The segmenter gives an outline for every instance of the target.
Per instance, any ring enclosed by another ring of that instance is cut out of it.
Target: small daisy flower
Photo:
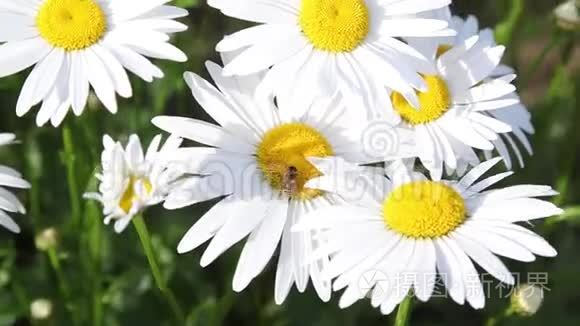
[[[207,3],[228,16],[261,24],[225,37],[215,48],[220,52],[243,50],[224,69],[225,75],[247,75],[270,68],[264,81],[262,91],[279,96],[292,92],[307,102],[322,91],[332,94],[341,89],[348,100],[359,101],[360,95],[374,96],[370,85],[374,83],[395,89],[405,95],[412,102],[418,104],[414,89],[424,89],[425,85],[418,73],[426,63],[422,56],[397,38],[405,36],[428,37],[453,35],[455,32],[447,28],[447,22],[440,20],[417,18],[416,13],[441,8],[450,4],[451,0],[412,0],[392,1],[370,0],[241,0],[237,1],[223,0],[211,0]]]
[[[340,198],[304,186],[307,181],[320,175],[318,171],[306,158],[311,156],[324,157],[337,155],[356,162],[364,162],[367,155],[358,152],[360,136],[355,132],[356,126],[347,118],[339,96],[313,103],[305,108],[278,100],[276,107],[270,96],[264,99],[254,95],[262,76],[225,77],[220,66],[208,61],[206,65],[219,90],[195,74],[187,72],[184,77],[198,103],[218,124],[182,117],[159,116],[153,119],[153,124],[170,133],[211,147],[181,148],[173,157],[184,162],[184,172],[189,175],[173,188],[165,203],[166,208],[175,209],[222,197],[220,201],[193,225],[180,242],[177,252],[186,253],[212,239],[201,259],[201,266],[206,267],[233,245],[247,237],[246,243],[239,259],[233,281],[233,290],[240,292],[265,268],[281,242],[275,284],[275,301],[279,304],[284,302],[294,283],[300,292],[305,291],[310,278],[321,300],[329,301],[331,292],[329,280],[322,277],[320,271],[328,261],[328,256],[311,261],[305,258],[325,240],[315,232],[298,235],[290,232],[291,226],[300,221],[305,214],[317,208],[331,205]]]
[[[447,20],[451,28],[457,31],[457,36],[426,38],[407,38],[408,43],[429,58],[434,59],[454,47],[461,45],[474,36],[478,36],[480,41],[490,46],[496,46],[494,32],[490,28],[480,29],[478,19],[471,15],[465,19],[451,14],[450,8],[440,9],[421,14],[423,18]],[[486,111],[481,113],[510,125],[513,130],[509,133],[501,133],[497,139],[491,140],[497,152],[501,155],[507,168],[511,169],[514,164],[510,151],[515,156],[520,167],[524,167],[524,162],[521,147],[530,155],[534,154],[528,137],[536,132],[531,122],[531,115],[525,106],[520,102],[515,104],[493,110]],[[486,80],[491,82],[495,78],[502,77],[505,82],[512,82],[515,78],[514,69],[506,65],[499,64]],[[504,95],[504,99],[519,99],[517,92]],[[486,157],[491,159],[494,151],[485,151]]]
[[[0,36],[0,68],[0,77],[9,76],[35,65],[23,86],[16,107],[17,116],[23,116],[35,105],[42,103],[35,121],[40,127],[49,121],[56,127],[64,120],[71,106],[75,115],[80,116],[85,109],[90,87],[94,89],[96,95],[106,108],[114,114],[117,110],[116,93],[125,98],[132,97],[132,88],[125,68],[148,82],[163,77],[163,72],[145,57],[150,57],[182,62],[187,60],[185,54],[169,43],[170,34],[186,30],[187,26],[172,19],[188,15],[186,10],[163,4],[170,1],[76,0],[32,0],[28,1],[0,1],[0,18],[2,30]]]
[[[161,203],[165,198],[170,186],[179,174],[176,170],[171,169],[167,154],[175,151],[181,144],[181,139],[171,136],[160,149],[161,135],[155,136],[145,154],[137,135],[131,135],[126,148],[106,135],[103,139],[104,149],[101,156],[102,164],[102,172],[96,175],[100,183],[98,193],[85,193],[85,198],[98,200],[104,205],[103,212],[105,216],[105,224],[115,221],[114,228],[117,233],[121,233],[131,221],[133,217],[147,207]]]
[[[423,76],[428,88],[423,92],[418,92],[419,106],[415,107],[399,92],[394,91],[390,93],[386,92],[378,103],[373,106],[377,119],[385,119],[399,128],[408,129],[416,146],[415,154],[431,173],[434,179],[440,179],[446,167],[449,173],[457,170],[461,175],[469,165],[474,166],[480,162],[474,149],[486,150],[503,149],[499,143],[500,135],[513,131],[514,119],[526,119],[512,113],[507,116],[494,112],[520,103],[514,94],[516,87],[511,83],[515,76],[510,75],[494,78],[489,78],[499,64],[505,49],[475,35],[469,38],[461,44],[448,49],[439,55],[432,53],[425,56],[431,59],[432,72]]]
[[[427,301],[432,295],[438,273],[454,302],[462,304],[466,301],[474,308],[483,308],[486,301],[481,281],[472,261],[503,283],[513,285],[515,279],[497,255],[524,262],[534,261],[536,256],[553,257],[557,252],[545,240],[527,228],[518,224],[559,214],[563,211],[551,203],[535,198],[556,195],[550,186],[520,185],[499,189],[487,189],[513,173],[503,173],[477,181],[502,159],[496,158],[478,165],[459,180],[432,181],[419,173],[412,172],[407,165],[399,164],[389,169],[389,178],[380,175],[370,183],[360,200],[349,199],[350,204],[333,206],[315,212],[316,218],[306,218],[292,230],[299,232],[321,229],[325,229],[329,245],[334,251],[331,261],[324,271],[325,276],[336,278],[333,284],[335,291],[346,288],[339,305],[344,308],[365,297],[370,297],[372,306],[380,308],[382,313],[389,314],[413,290],[418,300]],[[347,197],[351,191],[339,181],[350,176],[329,173],[324,176],[310,181],[307,186]],[[375,273],[373,278],[368,278],[368,273]]]
[[[0,225],[12,232],[16,233],[20,233],[20,228],[7,213],[16,213],[25,214],[26,212],[24,207],[17,197],[5,188],[6,187],[22,189],[26,189],[30,188],[30,184],[22,178],[22,176],[18,171],[0,164]],[[15,140],[15,135],[7,133],[0,133],[0,147],[6,145],[12,144]]]

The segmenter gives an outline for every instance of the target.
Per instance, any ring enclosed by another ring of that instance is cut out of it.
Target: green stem
[[[30,301],[27,296],[25,290],[20,283],[19,279],[15,276],[14,275],[12,281],[11,279],[12,287],[12,292],[14,295],[20,307],[21,313],[24,314],[28,314],[29,311]]]
[[[40,152],[37,147],[37,144],[34,132],[31,132],[26,141],[27,145],[26,150],[27,176],[32,187],[29,190],[29,207],[30,207],[28,216],[30,217],[32,228],[36,230],[41,212],[40,203],[40,194],[39,189],[41,189],[39,179],[41,173],[39,163],[41,160]]]
[[[139,237],[146,256],[154,279],[158,288],[167,301],[176,319],[180,325],[184,325],[185,321],[185,316],[175,296],[171,290],[167,285],[162,275],[151,241],[150,235],[146,225],[141,215],[137,215],[132,220]]]
[[[62,132],[64,151],[64,157],[66,168],[68,188],[69,188],[69,195],[72,213],[72,223],[73,227],[77,227],[80,225],[81,213],[81,195],[78,189],[76,168],[75,163],[76,158],[75,155],[73,137],[69,124],[65,124],[63,127]]]
[[[525,8],[525,0],[512,0],[511,5],[508,12],[508,16],[500,23],[496,26],[495,30],[495,34],[496,40],[499,44],[510,44],[516,28],[524,12]]]
[[[399,305],[395,321],[395,326],[405,326],[409,325],[409,320],[410,320],[413,303],[413,296],[409,294],[406,297]]]
[[[88,223],[88,252],[90,253],[91,261],[89,273],[91,275],[92,283],[92,307],[93,325],[98,326],[103,325],[102,283],[102,228],[101,226],[102,222],[98,208],[93,201],[88,201],[85,206],[86,216]]]
[[[500,313],[494,316],[488,318],[486,322],[485,321],[485,326],[495,326],[502,322],[506,319],[510,317],[515,313],[514,309],[511,304],[510,306],[504,310]]]
[[[73,302],[69,285],[63,272],[62,267],[59,260],[57,251],[55,247],[52,247],[47,250],[47,254],[51,265],[56,275],[59,288],[67,309],[70,313],[72,317],[74,325],[81,325],[80,319],[79,319],[75,308]]]

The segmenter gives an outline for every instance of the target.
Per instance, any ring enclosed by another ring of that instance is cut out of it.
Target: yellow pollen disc
[[[54,47],[61,48],[67,51],[72,51],[86,48],[96,43],[102,38],[106,31],[107,23],[105,15],[102,9],[96,0],[46,0],[40,7],[36,19],[36,24],[42,38]]]
[[[461,225],[466,220],[466,209],[464,200],[458,192],[443,183],[430,181],[420,181],[406,184],[395,189],[386,199],[383,205],[383,216],[385,224],[392,230],[410,238],[421,239],[434,239],[447,235]]]
[[[141,182],[147,193],[150,194],[153,187],[149,180],[145,178],[138,178],[131,175],[129,183],[126,188],[123,194],[119,203],[119,206],[127,215],[130,211],[134,200],[137,199],[137,194],[135,191],[135,185],[137,182]]]
[[[440,57],[448,51],[453,48],[451,45],[444,44],[439,46],[436,53],[436,57],[438,58]]]
[[[418,109],[414,107],[398,92],[394,92],[391,96],[394,109],[400,114],[403,120],[413,125],[423,124],[431,122],[441,117],[449,109],[451,102],[451,97],[446,82],[441,78],[437,76],[423,76],[427,86],[427,92],[417,92],[420,105]]]
[[[335,53],[340,52],[350,52],[359,46],[364,40],[369,32],[370,21],[368,9],[364,0],[302,0],[299,18],[299,23],[303,32],[307,38],[312,44],[317,49]]]
[[[316,130],[302,123],[287,123],[274,128],[267,132],[258,146],[256,154],[258,164],[265,178],[273,188],[285,193],[294,199],[308,200],[321,195],[321,191],[304,187],[305,183],[311,179],[320,176],[320,172],[305,158],[312,157],[326,157],[334,154],[332,147],[323,135]]]

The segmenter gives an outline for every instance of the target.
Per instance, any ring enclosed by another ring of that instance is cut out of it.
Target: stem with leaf
[[[405,298],[399,305],[395,321],[395,326],[408,326],[411,315],[412,308],[413,304],[413,296],[409,294]]]
[[[64,149],[64,161],[66,166],[67,180],[69,192],[69,195],[72,213],[72,225],[75,227],[79,226],[81,221],[81,200],[82,196],[79,192],[77,181],[77,176],[75,162],[75,154],[73,138],[71,129],[69,125],[65,124],[62,129],[62,133]]]
[[[178,323],[182,326],[185,322],[185,316],[175,296],[171,290],[167,285],[165,280],[162,275],[152,244],[150,234],[144,221],[141,215],[137,215],[132,220],[139,237],[146,256],[154,279],[158,288],[167,301]]]
[[[55,272],[59,288],[67,309],[71,314],[73,321],[74,325],[82,325],[76,309],[74,305],[69,284],[68,283],[62,268],[56,247],[52,247],[48,248],[47,252],[46,252],[50,262],[52,268]]]

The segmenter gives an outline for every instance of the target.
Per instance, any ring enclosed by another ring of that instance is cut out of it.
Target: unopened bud
[[[35,239],[36,248],[42,251],[46,251],[52,248],[56,247],[56,246],[58,242],[58,232],[53,228],[49,228],[42,231],[37,235]]]
[[[544,298],[544,292],[542,287],[537,285],[529,284],[524,284],[516,287],[512,295],[511,300],[511,310],[516,314],[526,317],[533,316],[540,308],[543,302]]]
[[[563,3],[556,8],[554,12],[558,26],[566,30],[572,30],[570,31],[580,30],[580,15],[579,11],[580,7],[580,0],[570,0],[564,3]]]
[[[40,320],[44,320],[49,318],[52,314],[53,306],[51,301],[47,299],[37,299],[32,302],[30,306],[30,311],[32,319]]]

